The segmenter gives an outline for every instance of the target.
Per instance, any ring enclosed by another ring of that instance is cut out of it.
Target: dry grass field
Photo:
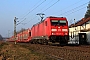
[[[17,44],[16,45],[13,43],[0,42],[0,60],[52,60],[52,59],[46,56],[43,56],[45,55],[37,52],[35,52],[33,51],[21,46]]]

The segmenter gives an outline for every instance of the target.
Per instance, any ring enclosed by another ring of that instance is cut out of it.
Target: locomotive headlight
[[[51,29],[51,31],[57,31],[57,29]]]
[[[65,33],[65,35],[68,35],[68,33]]]
[[[55,35],[55,33],[52,33],[52,35]]]
[[[69,30],[67,29],[62,29],[62,31],[66,31],[65,32]]]
[[[54,34],[53,32],[52,35]]]

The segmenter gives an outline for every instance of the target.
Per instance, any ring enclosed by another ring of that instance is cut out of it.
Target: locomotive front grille
[[[67,35],[63,36],[58,35],[60,36],[53,35],[49,37],[51,42],[54,42],[52,41],[57,42],[64,41],[64,42],[68,40],[68,36]]]

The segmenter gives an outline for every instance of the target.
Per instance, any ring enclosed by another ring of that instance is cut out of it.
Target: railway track
[[[47,56],[51,56],[50,57],[55,59],[56,60],[89,60],[90,58],[90,47],[89,49],[90,46],[63,46],[65,47],[55,46],[44,45],[36,44],[20,44],[23,46],[24,45],[28,48],[34,50],[32,51],[36,51],[44,54]]]

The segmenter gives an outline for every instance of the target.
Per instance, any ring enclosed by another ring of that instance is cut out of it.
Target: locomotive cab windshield
[[[59,26],[63,25],[66,25],[66,20],[51,20],[51,24],[53,27],[53,25],[58,26],[61,25]]]

